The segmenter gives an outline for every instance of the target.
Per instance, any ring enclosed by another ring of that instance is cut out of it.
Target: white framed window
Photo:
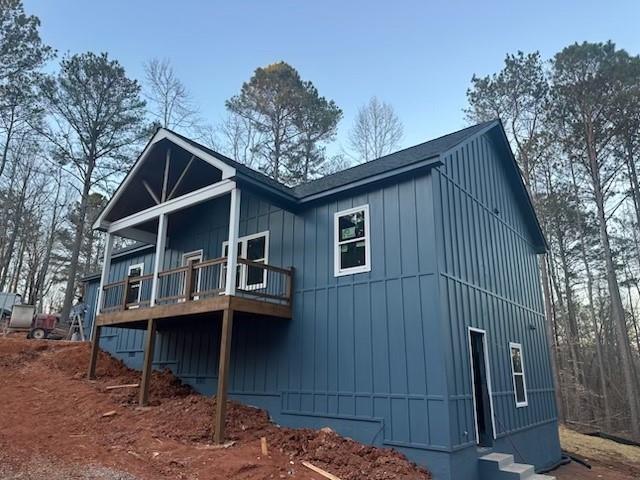
[[[518,408],[528,406],[526,383],[521,343],[509,343],[510,349],[511,363],[513,380],[515,401]]]
[[[339,276],[367,272],[371,270],[370,232],[369,217],[369,204],[334,213],[334,276]]]
[[[269,230],[255,234],[239,237],[238,242],[238,257],[246,259],[256,263],[264,264],[268,264],[269,238]],[[244,290],[257,290],[266,288],[267,282],[267,270],[242,264],[238,264],[237,268],[236,283],[236,288]],[[224,257],[228,256],[228,241],[224,241],[222,247],[222,254]],[[226,278],[226,266],[222,268],[221,281],[222,286]]]
[[[183,253],[182,260],[182,266],[186,266],[193,265],[203,262],[203,250],[202,249],[189,252]],[[196,293],[201,291],[201,285],[202,269],[195,269],[192,273],[191,285],[192,291],[194,295],[193,299],[198,301],[199,297]],[[186,287],[186,278],[185,283],[183,287],[182,286],[183,292]],[[184,292],[184,293],[186,297],[186,292]]]
[[[127,308],[131,309],[138,308],[141,298],[142,282],[134,279],[141,277],[144,273],[144,263],[129,265],[127,276],[129,280],[127,291],[125,291]]]

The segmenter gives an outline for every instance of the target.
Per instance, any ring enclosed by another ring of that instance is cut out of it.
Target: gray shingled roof
[[[492,121],[472,126],[456,132],[390,154],[379,158],[297,186],[293,189],[296,197],[301,198],[316,194],[401,168],[440,155],[466,139],[487,127],[496,121]]]
[[[195,147],[201,149],[234,167],[240,173],[261,183],[269,186],[288,196],[298,200],[327,191],[395,170],[439,155],[443,153],[489,126],[498,123],[496,120],[475,125],[421,144],[404,149],[379,158],[291,188],[265,175],[175,132],[171,132]]]

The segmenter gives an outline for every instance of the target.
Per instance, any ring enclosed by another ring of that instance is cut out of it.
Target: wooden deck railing
[[[222,257],[158,272],[156,305],[164,305],[176,303],[195,301],[215,295],[223,295],[225,291],[227,257]],[[293,275],[292,270],[238,258],[236,289],[236,295],[256,298],[266,302],[291,305]],[[106,313],[137,308],[149,308],[150,304],[153,279],[153,274],[142,275],[103,285],[103,301],[101,312]]]

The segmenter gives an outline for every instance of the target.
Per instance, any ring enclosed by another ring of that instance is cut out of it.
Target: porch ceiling
[[[189,152],[167,139],[163,139],[152,145],[148,153],[118,196],[106,215],[105,220],[111,222],[125,217],[156,205],[156,200],[148,190],[152,191],[159,200],[162,193],[167,153],[170,149],[170,158],[166,194],[173,192],[172,199],[218,182],[222,179],[222,171],[196,156],[191,162],[193,155]],[[180,178],[189,164],[188,169],[178,184]]]

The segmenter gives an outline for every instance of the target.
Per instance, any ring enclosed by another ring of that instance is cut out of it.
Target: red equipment
[[[33,318],[31,330],[29,333],[29,337],[36,339],[42,339],[47,338],[52,331],[54,331],[59,321],[59,317],[57,315],[49,314],[36,314]]]

